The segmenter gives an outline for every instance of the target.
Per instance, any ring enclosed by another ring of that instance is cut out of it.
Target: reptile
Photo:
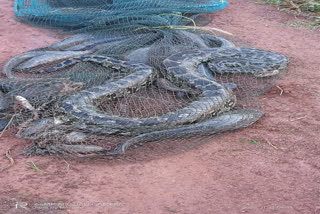
[[[199,67],[204,64],[211,72],[221,74],[248,74],[258,78],[266,78],[280,74],[287,67],[288,59],[284,56],[274,52],[250,48],[242,48],[224,47],[220,48],[204,48],[192,50],[185,50],[167,57],[163,62],[165,69],[163,76],[170,82],[177,86],[186,86],[194,91],[197,98],[186,106],[178,110],[153,117],[143,118],[132,118],[109,115],[99,110],[94,104],[95,100],[103,97],[111,100],[140,89],[152,83],[156,77],[156,72],[148,65],[132,62],[127,62],[108,57],[96,55],[85,55],[68,59],[52,67],[37,71],[32,73],[46,73],[56,71],[79,62],[94,62],[127,75],[120,79],[84,89],[67,96],[59,105],[67,114],[70,118],[78,120],[90,125],[111,129],[110,133],[125,134],[129,132],[137,134],[133,138],[118,147],[114,154],[122,153],[133,144],[149,141],[153,139],[161,139],[171,136],[178,136],[190,133],[200,133],[201,129],[207,130],[206,126],[213,134],[220,130],[225,131],[224,126],[231,124],[235,127],[243,127],[254,122],[254,118],[260,118],[262,114],[260,111],[232,111],[228,113],[234,106],[236,102],[236,97],[232,92],[231,87],[218,83],[214,77],[206,70],[199,73]],[[39,54],[32,53],[23,55],[25,59],[29,59]],[[10,72],[14,65],[5,70],[6,74],[13,76]],[[225,117],[235,118],[228,122]],[[242,120],[239,115],[243,114]],[[251,118],[248,123],[247,118]]]
[[[197,70],[198,65],[204,62],[208,62],[212,64],[216,61],[228,59],[231,64],[234,61],[246,61],[248,64],[241,64],[237,66],[230,66],[227,68],[229,73],[237,73],[250,72],[256,76],[260,76],[272,69],[281,70],[285,68],[287,60],[283,55],[271,52],[256,49],[244,48],[217,48],[215,49],[204,49],[185,51],[171,56],[164,60],[163,64],[165,65],[167,71],[166,76],[172,82],[186,84],[200,91],[198,99],[192,102],[186,107],[179,110],[154,117],[144,118],[128,118],[108,115],[100,111],[94,106],[93,101],[103,96],[112,98],[121,96],[126,93],[130,93],[132,89],[136,90],[144,84],[150,84],[154,76],[151,68],[143,64],[134,64],[100,56],[84,56],[68,60],[68,63],[61,63],[50,69],[54,70],[79,61],[92,61],[101,63],[105,66],[110,66],[119,70],[133,69],[128,76],[114,82],[104,84],[86,89],[76,93],[63,100],[60,106],[70,115],[91,124],[101,125],[115,130],[142,129],[146,126],[160,126],[165,127],[185,124],[194,122],[209,116],[216,115],[222,112],[230,110],[233,106],[235,102],[235,98],[231,91],[222,85],[201,75]],[[227,72],[224,66],[222,70],[216,69],[215,72]],[[263,55],[267,60],[263,62]]]
[[[142,129],[147,126],[160,126],[164,128],[169,126],[173,126],[182,124],[191,123],[210,115],[229,110],[235,104],[235,97],[230,90],[226,88],[222,85],[199,75],[195,66],[192,71],[185,69],[183,65],[179,70],[171,69],[167,74],[167,79],[176,84],[185,84],[197,90],[201,91],[196,100],[192,102],[187,106],[176,111],[163,114],[155,117],[141,118],[131,118],[109,115],[104,112],[98,110],[94,105],[94,100],[101,98],[101,97],[113,99],[127,93],[137,90],[144,85],[152,84],[155,74],[151,67],[143,64],[136,64],[122,61],[100,56],[81,56],[83,57],[71,59],[69,64],[74,63],[78,60],[85,61],[92,61],[103,64],[103,66],[111,66],[116,69],[123,71],[127,70],[129,74],[121,79],[94,87],[83,90],[68,97],[62,101],[60,106],[71,116],[91,124],[101,125],[122,132],[126,132],[131,129]],[[199,59],[193,58],[195,62]],[[51,69],[58,69],[56,67]]]
[[[20,103],[16,101],[16,96],[22,97],[33,105],[39,110],[53,103],[58,100],[65,95],[69,94],[74,91],[79,90],[83,87],[83,83],[79,82],[74,82],[67,79],[58,78],[56,79],[27,79],[29,80],[21,79],[0,79],[0,130],[4,129],[8,123],[10,118],[15,114],[15,118],[23,117],[24,116],[19,114],[15,108],[15,104]]]
[[[104,155],[119,155],[125,153],[127,149],[134,145],[146,143],[159,140],[163,140],[173,138],[183,138],[195,136],[202,136],[220,133],[246,127],[254,123],[263,116],[263,111],[256,109],[243,109],[239,110],[234,110],[226,112],[211,118],[197,123],[178,126],[168,129],[152,131],[137,135],[124,142],[119,144],[112,150],[100,146],[81,144],[86,142],[87,138],[86,134],[78,131],[76,135],[81,137],[72,137],[71,141],[68,139],[61,140],[61,143],[57,144],[50,144],[46,145],[42,143],[39,144],[35,142],[24,150],[23,153],[28,155],[33,154],[37,154],[41,155],[50,153],[77,154],[83,154],[87,155],[90,154],[95,155],[99,154]],[[44,119],[34,122],[35,128],[28,128],[21,133],[23,137],[27,136],[33,140],[32,136],[36,131],[44,134],[43,138],[46,139],[46,134],[44,133],[50,131],[52,135],[55,133],[61,136],[59,130],[62,127],[55,127],[53,119]],[[72,132],[64,136],[67,136],[74,134]],[[50,128],[48,128],[48,120],[50,123]],[[83,138],[78,142],[77,143],[78,138]],[[56,132],[54,127],[58,128]]]
[[[247,126],[253,123],[263,115],[262,111],[253,109],[229,111],[234,106],[235,98],[229,90],[221,85],[213,87],[210,83],[217,83],[209,78],[202,78],[203,73],[198,72],[198,66],[202,63],[210,63],[210,69],[217,62],[214,72],[222,73],[249,73],[256,77],[267,77],[277,75],[287,67],[288,60],[285,56],[273,52],[250,48],[218,48],[216,49],[204,49],[184,51],[166,58],[163,63],[167,71],[167,76],[172,82],[183,81],[188,83],[201,91],[200,97],[198,101],[202,99],[207,101],[207,109],[202,107],[206,105],[198,105],[198,110],[195,106],[194,110],[200,112],[196,120],[199,120],[203,113],[211,116],[205,120],[191,125],[193,119],[186,122],[174,121],[175,127],[159,129],[155,129],[147,132],[141,133],[117,147],[115,151],[102,151],[108,154],[119,154],[124,153],[127,148],[134,144],[163,139],[173,136],[184,136],[209,133],[216,133],[235,129]],[[122,120],[118,117],[110,127],[115,128],[123,127]],[[69,104],[73,103],[73,107],[79,104],[80,96],[76,96],[72,99],[68,99]],[[145,126],[144,121],[150,118],[138,118],[140,127]],[[90,108],[85,107],[86,113],[90,114],[90,110],[93,110],[92,104]],[[90,122],[94,123],[94,117],[86,117]],[[164,115],[160,115],[156,121],[161,121]],[[128,125],[123,125],[127,128],[132,128],[133,123]],[[98,114],[101,118],[97,117],[100,125],[101,123],[100,119],[104,116]],[[80,102],[84,107],[89,105]],[[226,97],[226,102],[223,104],[224,96]],[[94,97],[96,93],[88,95]],[[224,91],[219,95],[219,90]],[[206,92],[210,95],[205,97]],[[191,103],[187,108],[194,105]],[[95,147],[95,151],[100,150]],[[87,101],[91,99],[84,98]],[[225,64],[220,63],[222,60]],[[112,118],[106,117],[110,120]],[[106,125],[106,123],[101,124]]]

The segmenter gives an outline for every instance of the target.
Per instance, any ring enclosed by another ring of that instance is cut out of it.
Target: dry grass
[[[276,4],[282,11],[292,12],[292,11],[300,15],[303,14],[307,16],[311,21],[310,21],[309,25],[314,26],[320,26],[320,0],[267,0],[265,1],[272,4]]]

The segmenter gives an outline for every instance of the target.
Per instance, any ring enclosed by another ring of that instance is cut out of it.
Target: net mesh
[[[224,8],[226,2],[222,0],[170,0],[117,0],[93,1],[71,0],[58,1],[40,0],[16,0],[14,8],[17,18],[27,23],[43,27],[55,28],[74,33],[74,35],[45,47],[22,53],[8,60],[3,67],[3,74],[7,77],[0,80],[0,92],[1,129],[16,128],[18,137],[30,140],[30,145],[22,151],[27,155],[42,154],[61,154],[73,157],[103,156],[111,157],[137,151],[150,152],[145,145],[159,145],[173,151],[182,150],[209,140],[208,136],[249,126],[260,118],[263,113],[259,103],[258,96],[268,90],[282,74],[288,63],[287,58],[280,54],[252,48],[239,48],[229,41],[198,25],[210,20],[209,12]]]
[[[41,0],[16,0],[14,6],[15,13],[18,19],[37,26],[48,27],[74,31],[75,32],[110,31],[114,32],[119,31],[125,31],[147,26],[152,27],[175,25],[182,25],[190,22],[182,16],[195,18],[200,13],[206,13],[221,9],[225,7],[227,3],[225,0],[138,0],[92,0],[88,1],[82,0],[67,1]]]

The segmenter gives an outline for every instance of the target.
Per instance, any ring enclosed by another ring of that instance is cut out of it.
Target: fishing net
[[[27,155],[42,154],[61,154],[73,156],[117,156],[132,151],[150,152],[145,145],[159,145],[170,150],[185,150],[210,139],[208,136],[249,126],[258,120],[263,114],[258,101],[258,96],[268,90],[282,74],[288,63],[287,57],[277,53],[251,48],[239,48],[229,41],[213,33],[209,28],[198,26],[197,20],[203,24],[208,12],[220,9],[226,5],[226,1],[204,0],[180,0],[172,1],[160,0],[84,1],[80,0],[58,1],[29,1],[15,0],[15,13],[20,20],[39,26],[57,28],[76,34],[46,47],[22,53],[8,60],[2,69],[6,78],[0,79],[0,93],[1,129],[12,127],[16,128],[18,137],[30,140],[30,145],[22,151]]]
[[[53,0],[15,0],[14,9],[17,19],[37,26],[62,29],[78,33],[83,32],[101,31],[101,30],[113,32],[134,30],[140,27],[154,27],[174,25],[183,25],[191,21],[183,18],[182,16],[190,17],[194,19],[202,13],[206,13],[221,9],[225,7],[227,3],[225,0],[137,0],[82,0],[63,0],[59,1]]]

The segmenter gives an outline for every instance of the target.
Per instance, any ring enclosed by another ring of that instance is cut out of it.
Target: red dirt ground
[[[63,159],[51,157],[26,157],[19,154],[20,150],[29,143],[14,137],[8,131],[0,139],[0,154],[5,153],[10,147],[15,162],[13,166],[0,173],[0,213],[127,213],[156,214],[167,213],[202,214],[251,213],[255,214],[266,213],[288,214],[303,213],[320,213],[320,105],[320,36],[319,31],[286,26],[282,24],[296,19],[292,16],[278,11],[273,6],[257,4],[252,0],[230,0],[227,8],[213,14],[214,18],[212,26],[223,29],[234,34],[234,39],[243,41],[253,47],[280,52],[290,57],[291,61],[287,74],[278,84],[284,91],[281,97],[279,88],[274,87],[260,98],[266,115],[251,127],[234,132],[212,137],[209,143],[203,144],[197,148],[178,154],[162,155],[146,160],[110,162],[103,160],[93,160],[80,162],[68,159],[69,170],[65,171],[66,164]],[[0,0],[0,42],[0,63],[24,51],[43,46],[59,39],[49,31],[35,28],[13,21],[12,1]],[[26,163],[32,161],[49,173],[43,173],[26,167]],[[254,139],[262,142],[262,147],[240,141],[240,138]],[[0,168],[7,166],[9,160],[2,154],[0,158]],[[58,203],[67,207],[58,209]]]

